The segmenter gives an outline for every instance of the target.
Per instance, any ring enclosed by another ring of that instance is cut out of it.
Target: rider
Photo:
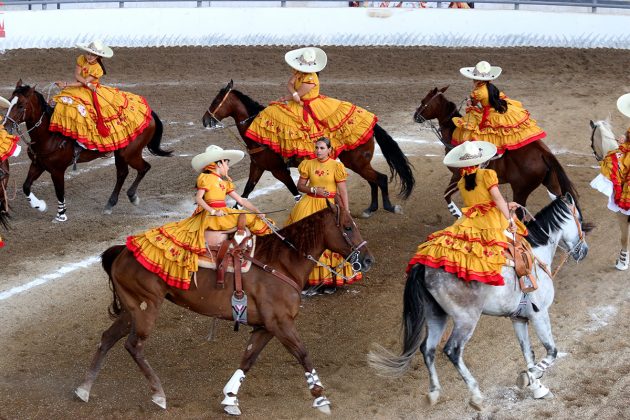
[[[452,119],[456,127],[452,137],[452,144],[457,145],[469,140],[481,140],[489,142],[495,145],[499,156],[507,150],[520,148],[534,141],[544,138],[546,134],[530,116],[529,112],[523,108],[521,102],[507,98],[508,97],[490,82],[500,76],[502,69],[496,66],[491,66],[487,61],[481,61],[474,67],[465,67],[460,69],[460,73],[465,77],[473,80],[474,88],[467,103],[466,115],[462,117],[456,117]]]
[[[444,164],[451,167],[460,168],[461,178],[457,184],[466,206],[462,209],[463,215],[453,225],[429,235],[426,242],[419,245],[407,268],[407,273],[416,263],[435,268],[441,268],[456,275],[464,281],[476,281],[492,285],[505,285],[501,271],[506,262],[504,252],[508,247],[506,228],[512,236],[514,233],[526,234],[526,227],[514,216],[510,217],[510,211],[517,208],[518,204],[513,202],[507,203],[499,190],[497,174],[494,170],[480,168],[481,164],[491,159],[496,154],[496,148],[493,144],[483,141],[468,141],[451,150],[444,158]]]
[[[273,102],[256,116],[246,133],[247,136],[258,143],[265,144],[285,157],[315,157],[313,142],[323,136],[329,138],[334,150],[338,155],[345,149],[355,148],[369,140],[372,136],[377,117],[364,109],[350,103],[321,95],[318,72],[324,69],[327,63],[327,56],[323,50],[313,47],[308,47],[290,51],[285,54],[285,61],[294,71],[287,84],[288,94]]]
[[[234,185],[228,175],[229,165],[237,163],[244,157],[244,152],[237,150],[225,150],[212,144],[202,153],[193,158],[191,166],[198,172],[196,200],[197,207],[192,216],[178,222],[173,222],[127,238],[127,247],[131,250],[138,261],[148,270],[158,275],[170,285],[185,289],[189,289],[191,273],[198,271],[198,256],[206,253],[206,231],[225,231],[236,227],[239,213],[246,213],[246,225],[254,235],[263,235],[271,233],[271,228],[264,222],[265,215],[260,212],[257,207],[236,193]],[[228,208],[225,202],[227,194],[247,210],[240,210]]]
[[[75,139],[79,144],[88,149],[95,149],[105,153],[125,147],[147,127],[152,119],[151,110],[143,97],[100,84],[100,78],[107,73],[101,59],[113,57],[113,50],[100,41],[96,40],[88,44],[77,44],[77,47],[86,52],[77,58],[73,82],[60,81],[55,82],[57,86],[64,89],[54,97],[55,107],[50,124],[50,131],[57,132]]]
[[[21,150],[19,143],[19,136],[10,135],[5,129],[3,125],[0,125],[0,163],[6,160],[10,157],[17,157]],[[10,108],[10,102],[5,98],[0,96],[0,108]],[[1,194],[6,194],[1,183],[5,175],[0,167],[0,188],[2,188]],[[0,247],[4,246],[3,240],[0,236]],[[0,212],[6,211],[8,209],[0,208]],[[0,124],[2,121],[1,116],[0,118]],[[6,200],[2,201],[6,204]]]
[[[329,139],[322,137],[316,141],[315,148],[316,158],[304,160],[300,163],[298,169],[300,176],[297,187],[300,192],[306,193],[296,204],[290,214],[286,224],[294,223],[310,215],[327,207],[327,200],[332,203],[337,195],[340,206],[349,212],[349,207],[346,180],[348,175],[343,164],[331,157],[334,153]],[[323,264],[333,268],[347,279],[339,278],[323,266],[316,266],[310,274],[308,282],[310,288],[304,293],[309,296],[316,294],[323,285],[323,293],[331,294],[335,292],[337,286],[341,286],[345,283],[350,284],[360,280],[363,275],[359,272],[355,274],[350,264],[346,263],[337,270],[336,267],[344,260],[342,256],[329,250],[325,250],[319,260]]]

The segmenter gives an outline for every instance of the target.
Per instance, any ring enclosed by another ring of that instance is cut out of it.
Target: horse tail
[[[542,157],[544,161],[549,169],[549,171],[544,181],[545,186],[549,185],[550,179],[551,176],[555,176],[560,187],[562,195],[569,193],[577,203],[579,195],[574,185],[569,178],[561,164],[551,152],[543,149],[544,151]]]
[[[409,274],[405,287],[403,299],[403,315],[402,319],[403,339],[403,347],[400,355],[396,355],[379,345],[368,354],[368,362],[371,367],[377,370],[378,375],[389,377],[398,377],[410,369],[414,356],[420,345],[423,335],[422,333],[425,325],[425,320],[423,310],[422,295],[426,293],[425,287],[423,282],[425,274],[425,266],[421,264],[415,264]]]
[[[5,203],[3,199],[0,199],[0,223],[4,228],[8,230],[9,228],[8,220],[9,218],[9,213],[4,211],[3,206],[4,208]]]
[[[389,166],[392,177],[397,175],[401,184],[399,194],[402,198],[407,199],[410,195],[413,189],[415,183],[415,179],[412,170],[413,168],[409,161],[396,142],[379,124],[374,125],[374,136]]]
[[[111,273],[113,263],[116,258],[125,248],[125,245],[117,245],[109,248],[101,254],[101,263],[104,270],[108,275],[110,287],[113,295],[112,302],[108,309],[108,312],[111,319],[116,319],[121,314],[122,310],[119,298],[116,292]]]
[[[147,146],[148,150],[154,155],[161,156],[171,156],[173,152],[170,150],[165,150],[161,149],[160,145],[163,133],[163,124],[158,115],[154,111],[150,111],[155,122],[156,126],[154,134]]]

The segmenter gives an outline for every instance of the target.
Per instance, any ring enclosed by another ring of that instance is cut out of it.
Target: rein
[[[430,98],[425,104],[421,105],[416,113],[418,117],[415,121],[421,124],[428,123],[431,129],[439,140],[447,149],[447,151],[455,147],[453,145],[445,143],[444,139],[442,135],[439,123],[443,122],[438,119],[438,126],[431,120],[427,119],[421,115],[427,108],[431,102],[439,96],[443,96],[443,92],[439,92]],[[467,98],[464,98],[459,105],[454,105],[453,109],[442,121],[447,121],[451,119],[457,112],[459,112],[463,104],[466,102]]]

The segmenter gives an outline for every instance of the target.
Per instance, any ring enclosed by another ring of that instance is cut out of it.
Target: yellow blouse
[[[300,72],[294,84],[294,88],[297,90],[305,83],[309,84],[313,84],[315,85],[311,90],[301,97],[301,99],[305,99],[307,100],[315,98],[319,96],[319,81],[318,77],[316,73],[302,73]]]
[[[213,172],[209,173],[201,173],[197,179],[197,189],[205,191],[203,198],[205,202],[212,207],[217,208],[225,208],[226,206],[225,199],[227,194],[228,194],[235,190],[234,184],[230,181],[222,179],[220,176]]]
[[[337,183],[344,182],[348,176],[344,165],[340,162],[330,158],[323,162],[321,162],[316,158],[314,159],[306,160],[302,161],[298,168],[300,178],[309,180],[309,185],[312,187],[321,187],[330,192],[337,192]]]
[[[98,79],[103,76],[103,70],[100,64],[96,61],[94,64],[90,64],[87,59],[84,55],[80,55],[76,60],[76,64],[81,67],[81,76],[84,78],[91,76],[96,79],[95,82],[98,83]]]

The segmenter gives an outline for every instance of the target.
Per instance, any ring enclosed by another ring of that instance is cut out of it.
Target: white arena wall
[[[160,8],[80,9],[25,11],[7,11],[0,15],[4,22],[5,37],[0,39],[0,50],[31,48],[59,48],[72,47],[78,42],[100,39],[114,47],[199,46],[245,45],[400,46],[487,47],[519,47],[523,46],[546,47],[630,49],[630,33],[627,15],[587,13],[509,10],[402,9],[330,8],[257,8],[211,7],[207,8]]]

